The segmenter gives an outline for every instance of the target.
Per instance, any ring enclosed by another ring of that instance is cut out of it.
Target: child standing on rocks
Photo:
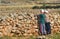
[[[45,38],[46,32],[45,20],[46,19],[45,10],[42,9],[40,12],[39,19],[39,25],[41,36],[38,37],[41,39],[45,39],[46,37]]]
[[[51,29],[50,22],[48,14],[49,16],[49,14],[47,10],[45,10],[46,20],[45,19],[46,23],[45,21],[46,32],[47,34],[51,34]]]
[[[51,34],[51,30],[50,23],[48,15],[48,11],[46,10],[41,10],[40,12],[42,13],[39,15],[40,19],[39,17],[40,21],[39,19],[40,25],[40,31],[43,39],[44,38],[46,37],[43,35]]]
[[[46,17],[44,11],[44,10],[39,11],[42,13],[39,15],[40,19],[39,17],[40,21],[39,19],[40,25],[40,29],[41,35],[46,35],[45,23],[45,19]]]

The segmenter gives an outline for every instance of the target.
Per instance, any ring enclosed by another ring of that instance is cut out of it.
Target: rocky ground
[[[40,13],[40,9],[31,9],[17,8],[1,8],[0,11],[0,36],[7,36],[5,35],[10,36],[38,36],[38,31],[39,33],[38,28],[39,30],[38,25],[37,15],[41,14]],[[48,15],[49,19],[50,17],[51,26],[51,30],[52,34],[55,33],[57,33],[58,32],[59,34],[60,30],[60,10],[58,9],[59,10],[55,9],[57,10],[51,9],[47,9],[50,11]]]

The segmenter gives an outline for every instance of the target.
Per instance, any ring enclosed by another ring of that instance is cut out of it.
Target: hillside
[[[32,36],[35,37],[35,38],[38,37],[40,32],[39,32],[39,20],[38,20],[39,18],[37,16],[42,13],[40,13],[40,9],[32,9],[32,7],[34,7],[34,6],[39,6],[39,7],[42,6],[41,4],[38,3],[42,3],[45,2],[45,3],[60,3],[60,0],[0,0],[0,36],[2,36],[3,38],[2,39],[8,38],[7,39],[10,38],[11,39],[12,36],[12,39],[21,39],[22,38],[22,39],[30,39],[31,38],[32,39]],[[60,33],[60,8],[57,9],[54,9],[52,8],[52,9],[47,9],[49,11],[47,15],[48,16],[51,24],[50,25],[51,25],[51,35],[47,36],[50,37],[49,39],[52,38],[53,39],[53,37],[55,38],[55,35],[54,34],[57,34],[58,35],[57,33]],[[51,4],[50,6],[53,5],[56,6],[56,4]],[[60,34],[59,34],[59,39],[60,39]],[[60,4],[57,4],[57,5],[60,5]],[[14,38],[14,36],[16,37]],[[58,37],[57,35],[56,37]],[[4,36],[6,36],[4,37]],[[27,37],[25,38],[25,37]],[[48,4],[47,4],[48,5]],[[41,36],[41,35],[40,35]],[[54,36],[53,35],[54,35]],[[8,36],[9,36],[9,37]],[[31,37],[30,36],[31,36]],[[50,37],[51,36],[51,37]],[[1,38],[0,38],[1,39]],[[58,38],[57,39],[58,39]]]
[[[48,0],[50,1],[46,0],[0,0],[0,5],[8,4],[9,5],[22,5],[31,4],[42,3],[60,3],[60,0]]]

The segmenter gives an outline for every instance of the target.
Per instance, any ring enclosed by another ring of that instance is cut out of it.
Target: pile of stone
[[[18,14],[14,13],[14,14],[10,13],[7,17],[4,18],[3,16],[3,20],[1,17],[0,22],[0,27],[1,25],[0,30],[3,35],[10,35],[8,36],[15,34],[19,36],[22,35],[26,36],[29,35],[38,35],[37,22],[37,20],[35,20],[34,14],[32,14],[28,13],[30,14],[26,13],[23,14],[23,13]]]
[[[51,26],[52,32],[53,33],[59,33],[60,31],[60,14],[55,12],[56,13],[51,13],[49,17],[50,17]]]
[[[30,9],[29,10],[27,9],[23,10],[19,10],[14,13],[10,13],[7,15],[3,17],[0,17],[0,35],[3,36],[7,35],[10,36],[15,36],[13,35],[20,36],[30,36],[35,35],[33,36],[38,36],[38,32],[39,32],[38,28],[39,30],[38,25],[37,15],[40,14],[39,11],[40,10],[36,10]],[[51,28],[52,32],[51,30],[52,33],[59,32],[60,32],[60,14],[55,12],[53,13],[49,13],[49,15],[48,15],[50,19],[51,24]]]

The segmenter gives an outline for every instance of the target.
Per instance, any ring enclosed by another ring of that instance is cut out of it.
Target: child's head
[[[39,13],[44,14],[44,10],[43,9],[39,11],[41,12]]]
[[[45,10],[45,14],[48,14],[48,12],[49,11]]]
[[[47,14],[49,12],[47,10],[43,10],[43,9],[39,12],[42,14]]]

